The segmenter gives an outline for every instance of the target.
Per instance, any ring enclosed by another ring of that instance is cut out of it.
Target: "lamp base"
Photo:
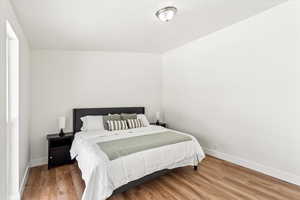
[[[62,137],[66,134],[63,132],[63,129],[61,129],[59,135],[61,137]]]

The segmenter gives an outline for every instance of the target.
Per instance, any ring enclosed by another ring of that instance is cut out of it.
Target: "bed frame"
[[[118,107],[114,108],[79,108],[73,109],[73,128],[74,134],[75,134],[80,131],[80,130],[82,126],[82,122],[79,118],[89,115],[102,115],[115,114],[128,113],[145,114],[145,108],[143,107]],[[114,190],[113,194],[116,194],[124,192],[136,186],[156,178],[170,171],[169,169],[164,169],[143,177],[134,181],[132,181]],[[197,166],[194,166],[194,170],[197,170]]]

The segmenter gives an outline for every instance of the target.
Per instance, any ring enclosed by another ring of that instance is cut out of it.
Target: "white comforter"
[[[124,131],[116,131],[112,132],[104,131],[101,132],[97,131],[82,132],[76,133],[70,152],[72,159],[76,157],[80,169],[82,173],[82,177],[85,182],[86,187],[81,200],[104,200],[110,196],[115,189],[129,182],[140,178],[144,176],[163,169],[171,169],[184,166],[193,165],[197,165],[205,156],[201,147],[196,139],[192,136],[191,136],[193,140],[160,147],[135,153],[110,161],[104,152],[99,147],[96,143],[123,138],[156,133],[167,130],[165,128],[158,126],[143,127],[145,128],[132,129]],[[175,131],[178,133],[185,134],[180,132]]]

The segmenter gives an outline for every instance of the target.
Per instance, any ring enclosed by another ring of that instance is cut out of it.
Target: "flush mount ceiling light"
[[[170,7],[161,8],[163,9],[158,10],[155,14],[161,21],[166,22],[170,21],[175,15],[177,12],[177,8],[175,7],[168,6]]]

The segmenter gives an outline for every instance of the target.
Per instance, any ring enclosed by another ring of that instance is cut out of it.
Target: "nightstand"
[[[73,131],[68,133],[65,133],[65,135],[61,137],[57,134],[49,134],[47,135],[48,145],[48,169],[49,169],[55,166],[72,163],[72,162],[70,155],[70,151],[69,153],[74,137]]]
[[[167,128],[167,123],[161,122],[160,121],[158,125],[155,121],[154,123],[150,123],[151,125],[155,125],[160,126]]]

